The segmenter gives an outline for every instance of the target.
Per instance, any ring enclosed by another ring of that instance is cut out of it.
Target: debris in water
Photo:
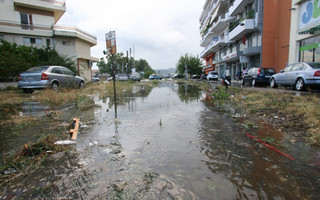
[[[67,140],[63,140],[61,141],[57,141],[53,144],[60,145],[67,145],[76,144],[76,142],[75,141]]]
[[[73,120],[72,129],[70,129],[71,139],[72,140],[76,140],[78,132],[79,126],[79,118],[74,118]]]
[[[232,117],[236,118],[240,118],[242,116],[238,113],[234,114],[236,115],[232,115]]]
[[[89,145],[91,146],[98,145],[100,143],[98,142],[94,141],[96,142],[90,142]]]

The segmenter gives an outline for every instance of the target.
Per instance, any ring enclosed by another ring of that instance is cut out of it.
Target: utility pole
[[[186,80],[188,80],[188,70],[186,62],[187,62],[187,56],[186,54],[185,64],[186,76]]]

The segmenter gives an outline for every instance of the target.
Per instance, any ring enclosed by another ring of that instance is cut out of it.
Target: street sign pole
[[[116,54],[116,44],[115,31],[111,31],[105,35],[106,39],[106,43],[107,51],[110,56],[111,53],[112,59],[112,73],[113,79],[114,97],[114,102],[115,114],[115,118],[117,118],[117,103],[116,92],[115,75],[115,67],[114,58],[114,54]]]

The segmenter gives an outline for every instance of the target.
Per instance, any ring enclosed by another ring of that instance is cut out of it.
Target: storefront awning
[[[299,35],[308,34],[314,34],[315,31],[319,31],[320,29],[320,25],[313,27],[305,30],[298,33]]]

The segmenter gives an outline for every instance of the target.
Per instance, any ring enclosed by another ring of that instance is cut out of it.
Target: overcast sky
[[[135,59],[137,60],[141,58],[146,59],[153,69],[159,69],[174,68],[181,55],[188,53],[195,56],[200,54],[201,50],[200,46],[199,19],[205,0],[66,0],[66,12],[58,22],[58,24],[65,25],[73,25],[90,33],[97,37],[97,45],[91,48],[91,55],[98,58],[103,56],[102,51],[106,49],[105,38],[105,33],[113,30],[116,32],[117,50],[124,53],[135,46]]]

